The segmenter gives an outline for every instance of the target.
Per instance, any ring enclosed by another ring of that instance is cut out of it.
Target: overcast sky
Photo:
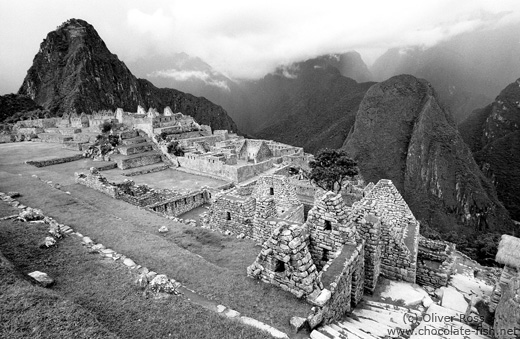
[[[47,34],[69,18],[84,19],[93,25],[110,50],[126,62],[150,55],[183,52],[200,57],[218,70],[233,78],[252,78],[262,76],[279,64],[323,54],[358,50],[368,64],[390,47],[419,44],[429,46],[460,33],[520,21],[520,0],[399,0],[285,1],[281,0],[229,1],[193,0],[185,1],[87,0],[33,0],[0,0],[0,94],[10,93],[18,90],[40,44]]]

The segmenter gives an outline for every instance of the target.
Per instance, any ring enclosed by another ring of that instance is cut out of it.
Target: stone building
[[[495,261],[504,265],[502,273],[493,292],[491,303],[491,308],[495,310],[494,334],[496,338],[503,339],[512,339],[520,337],[520,238],[507,235],[502,235]]]
[[[520,239],[509,235],[502,235],[499,245],[495,260],[497,262],[504,265],[501,275],[494,288],[491,300],[490,309],[494,310],[500,300],[503,291],[508,285],[511,279],[517,276],[520,276]]]

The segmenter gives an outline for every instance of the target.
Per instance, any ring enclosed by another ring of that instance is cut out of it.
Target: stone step
[[[157,172],[166,170],[170,168],[170,166],[166,164],[162,163],[159,163],[155,164],[144,166],[129,170],[123,171],[122,175],[127,176],[134,176]]]
[[[111,156],[112,160],[117,163],[118,168],[124,170],[158,163],[162,162],[161,158],[161,154],[155,151],[151,151],[142,153],[130,155],[124,155],[120,154]]]
[[[70,141],[66,141],[65,143],[64,141],[62,148],[81,151],[83,150],[84,145],[87,145],[87,143],[82,142]]]
[[[153,147],[151,143],[145,142],[144,143],[119,146],[118,148],[121,154],[126,155],[130,155],[148,152],[153,150]]]
[[[136,130],[132,130],[128,131],[120,132],[120,134],[119,134],[122,140],[126,139],[130,139],[135,138],[139,136],[139,132]]]
[[[58,133],[41,133],[37,135],[41,142],[57,143],[61,143],[62,144],[69,141],[73,141],[73,137],[72,136],[68,136],[62,135]]]
[[[96,141],[97,137],[100,133],[86,132],[82,132],[84,133],[78,133],[73,135],[73,140],[77,142],[86,143],[93,143]]]
[[[146,140],[146,139],[142,137],[139,136],[139,137],[124,139],[121,141],[122,145],[126,145],[139,144],[147,141]]]

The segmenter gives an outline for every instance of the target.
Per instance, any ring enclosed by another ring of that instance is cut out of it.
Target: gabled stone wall
[[[223,194],[217,197],[216,197],[210,209],[203,218],[203,223],[205,227],[219,231],[223,233],[228,232],[238,235],[242,234],[246,237],[253,238],[254,227],[253,226],[253,220],[256,208],[256,199],[249,197],[242,197],[238,195]]]
[[[362,200],[353,204],[354,209],[361,205],[365,205],[365,210],[377,216],[381,219],[381,228],[382,252],[381,273],[389,279],[398,280],[403,280],[414,283],[416,279],[419,227],[419,222],[416,220],[408,206],[396,188],[390,180],[381,179]]]
[[[252,192],[252,197],[257,198],[270,196],[274,199],[278,215],[280,215],[289,209],[301,205],[296,193],[294,186],[290,185],[289,180],[287,177],[280,175],[272,175],[268,176],[262,176],[257,180]]]
[[[320,271],[328,261],[334,258],[334,255],[345,243],[356,244],[356,228],[354,223],[348,222],[347,217],[347,208],[343,202],[342,197],[332,192],[326,192],[319,200],[315,202],[314,207],[309,211],[306,223],[308,224],[310,235],[310,249],[314,262]]]
[[[304,226],[295,224],[291,225],[282,221],[278,223],[270,238],[262,244],[262,250],[253,264],[247,268],[247,273],[250,277],[262,280],[267,283],[273,284],[299,297],[311,294],[316,291],[320,291],[317,271],[309,251],[308,250],[308,235]]]

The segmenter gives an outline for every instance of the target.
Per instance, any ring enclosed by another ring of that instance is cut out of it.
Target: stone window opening
[[[329,253],[330,252],[326,249],[323,249],[322,257],[322,261],[328,261]]]
[[[270,187],[269,190],[270,195],[274,195],[274,188],[272,187]]]
[[[324,230],[328,231],[332,231],[332,226],[330,221],[329,220],[325,220]]]
[[[273,270],[277,273],[281,273],[285,272],[285,263],[283,261],[275,259],[275,270]]]
[[[228,210],[226,213],[226,220],[231,220],[231,214]]]

